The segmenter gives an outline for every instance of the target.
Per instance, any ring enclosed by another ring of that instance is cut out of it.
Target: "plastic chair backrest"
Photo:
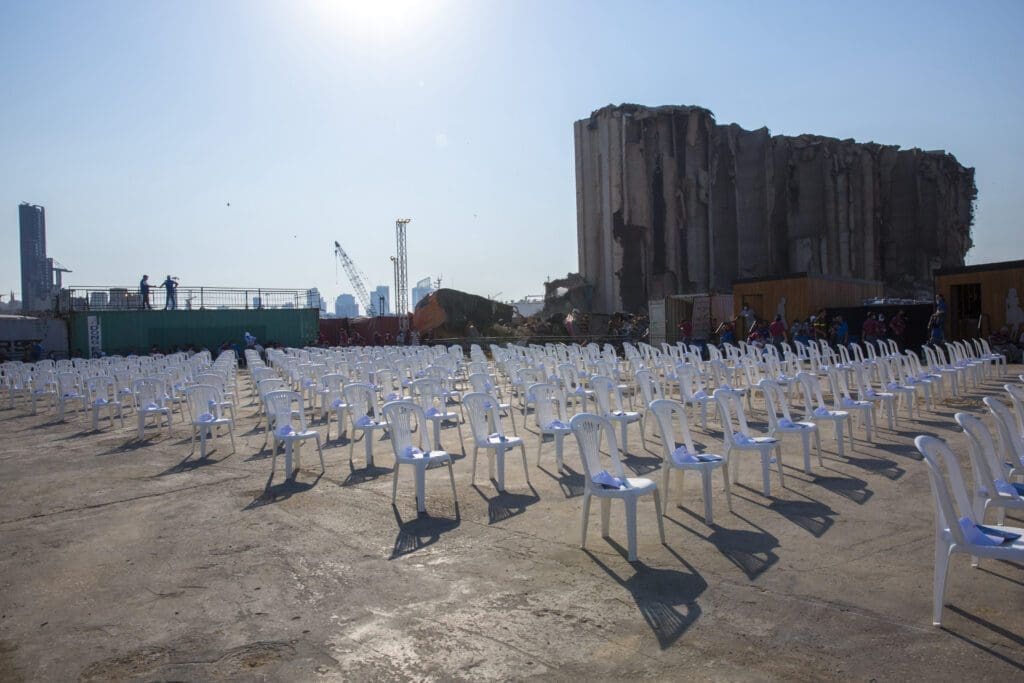
[[[915,438],[915,446],[921,454],[928,469],[936,510],[936,524],[937,534],[947,529],[958,545],[968,545],[958,521],[962,516],[973,520],[973,515],[957,458],[946,443],[935,437],[922,435]]]
[[[592,478],[606,468],[601,464],[601,446],[603,438],[608,440],[606,445],[612,465],[611,475],[621,478],[625,477],[623,466],[618,456],[618,448],[614,430],[609,420],[596,414],[588,413],[581,413],[574,416],[570,422],[570,426],[577,440],[578,445],[585,476],[585,486],[588,491],[592,488]]]
[[[696,453],[696,451],[689,428],[685,408],[680,402],[670,399],[658,399],[651,402],[649,409],[656,418],[662,440],[665,462],[668,463],[672,453],[675,449],[677,441],[673,417],[678,420],[680,435],[687,451],[691,453]]]
[[[462,402],[469,414],[470,427],[477,445],[489,445],[488,437],[493,434],[503,435],[500,417],[497,408],[497,401],[488,394],[480,392],[469,392],[462,397]],[[491,425],[496,429],[494,433],[489,430]]]
[[[742,404],[741,394],[730,389],[720,388],[715,390],[713,395],[719,411],[725,442],[733,442],[737,433],[749,437],[749,430]]]
[[[560,387],[550,383],[537,383],[530,386],[528,390],[534,400],[536,422],[539,428],[545,429],[556,420],[566,422],[567,414],[565,396]]]
[[[292,425],[292,420],[298,419],[298,428],[294,431],[301,432],[306,431],[305,411],[303,409],[303,399],[300,393],[289,390],[269,392],[265,397],[271,430],[286,424]]]
[[[1003,455],[1008,460],[1017,461],[1016,455],[1024,453],[1024,439],[1014,427],[1014,418],[1005,404],[992,396],[983,398],[983,402],[988,408],[994,419],[999,435]]]
[[[984,487],[991,498],[996,496],[994,480],[1000,477],[1000,469],[995,442],[990,432],[982,420],[975,416],[964,412],[959,412],[954,415],[954,419],[967,435],[971,465],[977,488]]]
[[[184,389],[183,392],[190,415],[193,422],[197,421],[206,412],[219,420],[221,416],[220,404],[222,400],[221,390],[217,386],[204,384],[197,384]]]
[[[368,416],[375,422],[379,421],[379,410],[376,391],[373,385],[367,383],[358,382],[345,385],[343,392],[345,401],[350,407],[351,414],[356,418],[364,416]]]
[[[425,452],[424,445],[424,439],[426,419],[423,409],[412,400],[401,400],[387,403],[382,407],[383,417],[389,427],[391,444],[396,458],[407,454],[408,449],[417,448]]]

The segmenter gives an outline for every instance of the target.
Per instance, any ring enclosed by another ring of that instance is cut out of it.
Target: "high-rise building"
[[[370,295],[371,299],[371,303],[376,311],[376,315],[388,315],[391,313],[390,296],[390,288],[384,284],[375,288]]]
[[[432,285],[431,278],[427,277],[418,281],[412,289],[412,305],[415,309],[416,304],[425,297],[434,291]]]
[[[22,296],[22,311],[27,312],[50,309],[53,290],[52,264],[46,258],[45,207],[23,203],[19,207]]]
[[[306,307],[319,309],[322,313],[326,311],[326,303],[316,287],[307,290],[307,296]]]
[[[354,296],[350,294],[340,294],[335,301],[335,315],[340,318],[351,318],[358,317],[359,313],[359,308]]]

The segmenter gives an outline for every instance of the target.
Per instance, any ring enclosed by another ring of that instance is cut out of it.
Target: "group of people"
[[[165,281],[158,286],[166,289],[166,293],[164,310],[173,310],[177,309],[177,298],[178,278],[167,275]],[[139,284],[140,302],[140,309],[147,310],[152,310],[150,299],[150,293],[152,286],[149,281],[149,276],[144,274]]]

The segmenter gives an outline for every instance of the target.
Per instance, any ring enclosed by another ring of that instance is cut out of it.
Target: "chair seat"
[[[741,448],[757,448],[767,446],[774,446],[778,444],[778,439],[771,437],[746,437],[750,440],[738,440],[743,437],[740,435],[734,435],[733,446]]]
[[[523,441],[522,438],[515,436],[511,437],[505,436],[500,436],[496,434],[492,434],[487,436],[487,444],[480,444],[489,447],[495,447],[501,445],[509,447],[522,445]]]
[[[640,413],[632,411],[613,411],[607,415],[611,419],[619,421],[635,422],[640,420]]]
[[[409,451],[398,456],[398,461],[402,463],[410,463],[414,464],[427,462],[428,468],[431,463],[440,462],[448,462],[452,460],[450,454],[444,451],[435,451],[423,452],[416,449],[407,449]]]
[[[790,424],[777,424],[777,430],[782,432],[791,433],[795,433],[815,430],[817,427],[816,423],[808,421],[797,421]]]
[[[618,489],[606,488],[598,484],[592,484],[591,489],[592,495],[599,497],[617,497],[619,498],[643,495],[657,489],[657,485],[653,480],[645,478],[632,478],[626,477],[627,487]]]

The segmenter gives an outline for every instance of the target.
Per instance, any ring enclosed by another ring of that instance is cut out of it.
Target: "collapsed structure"
[[[648,301],[676,294],[730,291],[734,279],[802,273],[881,281],[888,296],[926,297],[931,293],[933,269],[960,266],[969,247],[975,194],[974,169],[961,166],[952,154],[810,135],[773,137],[765,127],[751,132],[734,124],[718,126],[711,111],[695,106],[648,107],[627,104],[605,107],[574,123],[580,272],[593,287],[592,302],[594,312],[644,311]]]

